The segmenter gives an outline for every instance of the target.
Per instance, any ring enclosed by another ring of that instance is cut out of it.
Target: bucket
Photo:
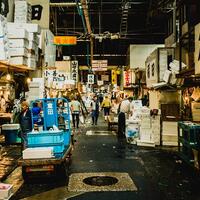
[[[18,132],[20,128],[20,125],[18,124],[3,124],[2,127],[2,133],[4,134],[5,138],[5,143],[9,145],[10,144],[12,144],[21,143],[21,138],[18,137]]]

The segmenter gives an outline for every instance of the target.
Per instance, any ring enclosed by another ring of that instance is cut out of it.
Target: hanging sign
[[[106,60],[92,60],[92,70],[95,71],[107,71],[107,69],[108,61]]]
[[[94,75],[92,74],[88,74],[88,84],[94,84]]]
[[[195,74],[200,74],[200,23],[196,25],[195,28],[195,51],[194,55],[195,67]]]
[[[78,61],[74,60],[75,61],[71,61],[71,68],[72,80],[75,80],[73,81],[78,82]]]
[[[124,71],[124,85],[125,87],[130,86],[131,82],[131,75],[130,70],[126,70],[128,71]]]
[[[115,84],[117,84],[117,71],[116,70],[112,70],[112,82],[113,86]]]
[[[54,44],[57,45],[76,45],[77,43],[77,37],[75,36],[54,36]]]

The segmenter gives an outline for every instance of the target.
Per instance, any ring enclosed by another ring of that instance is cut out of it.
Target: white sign
[[[97,81],[98,86],[100,86],[104,84],[104,82],[100,80],[101,81]]]
[[[71,65],[72,79],[73,80],[76,82],[78,82],[78,61],[74,61],[76,60],[72,61],[71,60]]]
[[[94,75],[92,74],[88,74],[88,84],[94,84]]]
[[[92,70],[95,71],[106,71],[107,69],[108,61],[106,60],[92,60]]]

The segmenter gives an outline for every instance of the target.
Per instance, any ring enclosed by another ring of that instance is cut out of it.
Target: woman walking
[[[107,95],[106,97],[105,95],[105,98],[102,103],[101,106],[103,110],[104,108],[104,113],[105,121],[107,121],[110,114],[110,109],[112,105],[110,100]]]

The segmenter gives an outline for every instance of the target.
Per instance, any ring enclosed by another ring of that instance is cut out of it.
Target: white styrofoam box
[[[171,142],[178,142],[178,135],[162,135],[162,141]]]
[[[28,58],[27,62],[27,66],[33,69],[37,68],[36,67],[36,60],[33,58]]]
[[[3,200],[9,199],[12,195],[13,193],[13,185],[10,184],[0,183],[0,199]]]
[[[28,17],[22,16],[15,16],[14,21],[16,23],[30,23],[31,21],[31,16],[26,16]]]
[[[9,42],[9,47],[12,48],[28,48],[29,42],[27,39],[10,39]]]
[[[31,49],[35,51],[38,47],[36,43],[34,41],[30,40],[29,41],[28,49]]]
[[[36,148],[28,148],[24,150],[23,151],[22,153],[23,159],[29,159],[44,158],[52,158],[53,156],[53,147],[38,147]]]
[[[26,48],[9,48],[10,57],[11,56],[23,56],[27,57],[28,53],[28,49]]]
[[[19,56],[17,57],[10,57],[10,61],[9,59],[10,64],[17,65],[27,65],[27,58],[25,57]]]
[[[162,141],[162,145],[165,146],[178,146],[178,142],[172,142]]]
[[[142,146],[151,147],[155,147],[155,143],[153,141],[149,141],[143,140],[139,139],[141,140],[137,140],[137,146]]]
[[[8,38],[17,39],[15,38],[20,39],[25,39],[23,38],[28,39],[28,32],[24,29],[17,29],[17,32],[16,29],[9,29],[8,34]]]
[[[42,49],[42,53],[43,52],[45,56],[45,61],[43,61],[49,65],[47,66],[55,66],[56,56],[56,44],[55,46],[53,42],[54,36],[54,35],[51,31],[47,29],[43,29],[41,34],[40,37],[39,48]],[[46,42],[47,41],[49,42]]]
[[[41,30],[40,26],[38,24],[24,23],[7,23],[8,30],[11,28],[20,29],[18,28],[23,28],[25,29],[29,32],[34,32],[40,34]]]
[[[33,41],[38,44],[39,44],[39,39],[36,33],[33,33],[29,32],[28,35],[28,39],[29,41]]]

